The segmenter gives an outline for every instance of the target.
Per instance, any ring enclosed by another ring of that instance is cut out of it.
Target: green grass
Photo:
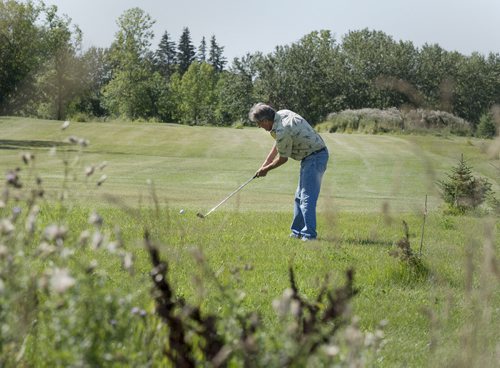
[[[324,181],[319,207],[318,225],[321,241],[305,243],[288,238],[291,204],[297,179],[298,163],[292,162],[247,186],[239,195],[203,221],[195,216],[197,211],[206,211],[255,173],[273,142],[263,130],[193,127],[163,124],[111,123],[72,123],[66,131],[60,131],[60,122],[0,117],[0,171],[21,167],[22,180],[30,189],[36,173],[40,175],[48,192],[40,214],[39,230],[53,223],[64,223],[72,231],[65,243],[76,253],[66,258],[37,258],[33,248],[27,248],[23,266],[34,276],[55,265],[68,266],[79,276],[77,288],[88,288],[84,269],[95,259],[100,283],[89,297],[95,301],[125,298],[127,308],[134,305],[153,311],[149,276],[150,264],[141,239],[144,227],[151,229],[153,239],[170,265],[169,276],[178,293],[192,302],[200,302],[205,310],[217,312],[222,306],[214,282],[200,269],[193,257],[193,250],[200,250],[222,284],[246,292],[243,307],[260,312],[266,325],[276,329],[279,324],[271,304],[289,286],[288,266],[294,266],[299,290],[310,298],[314,298],[327,274],[334,285],[342,285],[344,271],[352,266],[356,272],[355,285],[361,291],[353,300],[353,314],[359,316],[362,330],[373,330],[381,320],[387,320],[386,343],[375,365],[385,367],[403,366],[416,367],[450,364],[463,351],[460,337],[469,324],[484,321],[473,313],[476,306],[492,305],[490,322],[493,327],[500,322],[500,297],[497,292],[488,303],[480,297],[483,245],[489,241],[483,229],[491,219],[473,216],[456,217],[443,215],[434,182],[455,165],[462,152],[476,173],[488,178],[499,193],[498,173],[493,165],[500,166],[499,160],[490,160],[484,152],[487,141],[453,137],[322,134],[332,155]],[[135,274],[130,275],[122,270],[119,257],[105,250],[76,246],[80,231],[94,229],[86,220],[94,208],[104,217],[105,244],[115,238],[115,225],[120,227],[126,251],[135,254]],[[388,254],[403,235],[402,220],[409,224],[411,245],[414,251],[419,250],[424,198],[428,193],[430,213],[426,223],[423,251],[424,271],[414,269]],[[28,344],[26,365],[50,361],[62,363],[65,358],[55,349],[41,352]],[[79,331],[83,322],[68,315],[40,322],[39,334],[50,338],[51,323],[71,326],[70,331]],[[57,199],[64,185],[64,159],[71,163],[78,157],[79,161],[73,164],[67,185],[68,198],[59,207]],[[91,144],[81,152],[76,146],[59,145],[69,135],[87,138]],[[475,266],[473,276],[474,294],[466,292],[468,248]],[[85,179],[84,167],[107,160],[108,166]],[[130,354],[138,350],[138,340],[128,341],[128,345],[105,348]],[[485,328],[478,333],[493,344],[500,339],[498,331]],[[493,248],[499,252],[500,221],[493,219]],[[33,152],[36,156],[34,168],[29,169],[20,159],[23,152]],[[160,209],[155,211],[147,180],[153,181]],[[94,184],[103,172],[109,177],[100,188]],[[141,347],[161,353],[161,343]],[[125,313],[121,315],[117,325],[131,323]],[[440,321],[434,325],[427,316],[430,310]],[[52,146],[58,146],[56,155],[48,155]],[[0,210],[0,217],[8,217],[8,209]],[[67,305],[62,310],[75,311],[78,307]],[[39,234],[30,247],[36,247],[40,242]],[[184,215],[179,214],[179,208],[187,209]],[[385,203],[390,211],[381,212]]]
[[[110,123],[72,123],[67,130],[61,132],[59,122],[0,117],[0,171],[5,171],[21,164],[20,154],[29,151],[36,153],[36,167],[43,174],[46,190],[60,191],[64,175],[61,162],[68,155],[63,152],[68,146],[58,146],[70,135],[89,139],[90,145],[77,163],[69,160],[75,167],[74,174],[79,180],[70,184],[85,202],[102,203],[101,194],[112,194],[129,204],[136,205],[143,197],[146,180],[152,180],[158,189],[159,201],[172,207],[189,209],[195,211],[209,209],[254,174],[264,159],[272,144],[272,139],[264,130],[203,127],[190,127],[166,124]],[[500,166],[500,160],[488,160],[483,151],[487,141],[460,137],[381,136],[337,134],[323,134],[331,154],[328,170],[325,174],[319,210],[379,212],[384,202],[396,213],[421,211],[427,193],[429,197],[429,208],[434,209],[441,204],[435,184],[458,160],[462,154],[477,173],[493,182],[495,191],[499,192],[498,171],[491,163]],[[236,200],[226,204],[225,209],[247,211],[289,211],[298,176],[298,162],[291,161],[265,178],[252,182]],[[108,177],[105,185],[97,191],[94,184],[102,173],[98,170],[88,181],[83,172],[86,166],[99,164],[105,160],[109,164],[103,171]],[[49,156],[49,149],[54,146],[59,147],[56,156]]]

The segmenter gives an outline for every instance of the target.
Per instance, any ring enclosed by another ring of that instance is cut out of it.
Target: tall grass
[[[288,213],[277,211],[218,211],[205,221],[198,219],[190,208],[181,215],[178,208],[161,204],[154,181],[144,184],[143,201],[133,206],[118,195],[108,196],[109,205],[95,202],[82,203],[77,196],[94,197],[113,179],[106,166],[90,168],[86,154],[93,144],[79,138],[58,147],[54,154],[59,160],[60,183],[47,191],[39,152],[20,156],[6,175],[0,209],[0,357],[2,366],[153,366],[190,364],[210,366],[387,366],[494,366],[498,359],[499,324],[498,261],[495,255],[499,249],[498,219],[446,215],[435,209],[428,214],[422,254],[416,258],[422,222],[421,213],[395,212],[387,207],[383,213],[339,212],[329,207],[318,216],[322,239],[314,244],[303,244],[287,237]]]

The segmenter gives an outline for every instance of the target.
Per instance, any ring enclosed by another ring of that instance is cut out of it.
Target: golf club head
[[[198,212],[197,215],[197,217],[204,219],[205,217],[202,213]]]

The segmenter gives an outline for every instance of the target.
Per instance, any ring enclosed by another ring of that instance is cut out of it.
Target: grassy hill
[[[154,181],[160,201],[176,208],[183,208],[195,211],[211,207],[253,175],[264,159],[272,144],[272,139],[264,130],[182,126],[166,124],[109,123],[72,123],[67,130],[60,131],[61,122],[8,118],[0,118],[0,170],[4,172],[20,164],[20,155],[25,152],[35,152],[37,169],[44,174],[47,189],[61,190],[64,177],[62,160],[77,155],[64,153],[70,148],[77,151],[78,146],[61,146],[68,136],[74,136],[87,139],[90,143],[77,163],[69,162],[75,167],[71,174],[81,180],[69,181],[78,191],[80,199],[94,201],[99,194],[112,193],[132,204],[137,204],[144,191],[146,180]],[[500,166],[499,161],[490,161],[484,152],[488,141],[456,137],[324,134],[324,138],[332,156],[325,176],[320,203],[320,210],[378,212],[385,203],[394,212],[410,212],[422,210],[425,194],[429,194],[429,207],[433,209],[441,204],[435,185],[436,180],[443,177],[463,154],[476,173],[489,179],[499,192],[498,171],[491,163]],[[268,177],[254,181],[241,194],[238,200],[227,204],[226,209],[238,209],[242,211],[289,211],[298,176],[298,163],[292,160],[283,167],[270,173]],[[108,177],[105,185],[96,192],[93,184],[98,180],[99,171],[86,181],[84,173],[86,167],[104,162],[108,162],[104,172]],[[50,147],[58,147],[56,155],[49,155]]]
[[[352,301],[352,315],[360,318],[356,323],[363,332],[375,331],[380,321],[386,320],[384,345],[371,364],[382,367],[414,367],[447,365],[488,367],[495,361],[494,351],[498,351],[500,312],[498,264],[494,254],[500,251],[500,220],[476,216],[451,216],[443,214],[435,183],[457,162],[462,152],[477,174],[488,178],[499,194],[498,162],[486,156],[488,141],[455,137],[323,134],[332,157],[324,179],[318,223],[320,241],[310,244],[288,238],[291,204],[298,176],[298,163],[291,162],[248,185],[242,192],[204,221],[195,216],[196,211],[206,211],[254,174],[273,143],[264,130],[194,127],[163,124],[111,123],[73,123],[62,132],[60,122],[2,117],[0,121],[0,171],[19,168],[24,190],[10,190],[12,196],[0,213],[0,322],[2,327],[0,366],[128,365],[132,366],[161,365],[166,333],[155,318],[149,273],[152,267],[142,239],[145,227],[169,264],[169,276],[176,293],[191,303],[200,303],[203,310],[218,314],[228,310],[228,295],[237,295],[238,308],[257,311],[270,334],[277,334],[269,349],[290,335],[273,311],[273,302],[289,287],[288,268],[293,265],[299,290],[308,298],[315,298],[327,274],[332,285],[341,285],[346,268],[355,268],[355,286],[360,292]],[[426,193],[430,200],[420,267],[389,254],[404,235],[402,220],[408,224],[411,249],[418,254],[422,232],[422,211]],[[41,202],[35,233],[28,233],[29,214],[22,209],[38,175],[42,178],[47,200]],[[51,292],[53,276],[62,269],[68,270],[76,283],[64,293]],[[88,139],[89,147],[65,144],[68,136]],[[62,238],[49,235],[56,224],[68,230]],[[28,151],[35,155],[34,164],[24,165],[21,156]],[[104,219],[103,225],[89,218],[95,208]],[[147,319],[131,316],[133,308],[144,309]],[[132,255],[134,272],[124,265],[128,255]],[[158,201],[151,200],[149,180],[153,183]],[[94,164],[96,173],[87,177],[84,170]],[[104,173],[108,177],[100,187],[95,184]],[[18,205],[22,211],[16,221],[12,214]],[[59,203],[60,193],[66,193],[66,200]],[[84,247],[83,233],[90,239]],[[15,231],[7,226],[14,220]]]

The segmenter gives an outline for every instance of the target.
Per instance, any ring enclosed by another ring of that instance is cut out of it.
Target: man
[[[256,177],[264,177],[270,171],[286,163],[289,158],[301,161],[299,181],[295,196],[294,215],[291,227],[292,232],[290,236],[304,241],[317,239],[316,224],[316,205],[320,190],[322,177],[326,169],[329,155],[325,143],[304,118],[289,110],[276,111],[268,105],[262,103],[258,103],[251,108],[248,119],[272,134],[275,142],[265,161],[256,173]]]

